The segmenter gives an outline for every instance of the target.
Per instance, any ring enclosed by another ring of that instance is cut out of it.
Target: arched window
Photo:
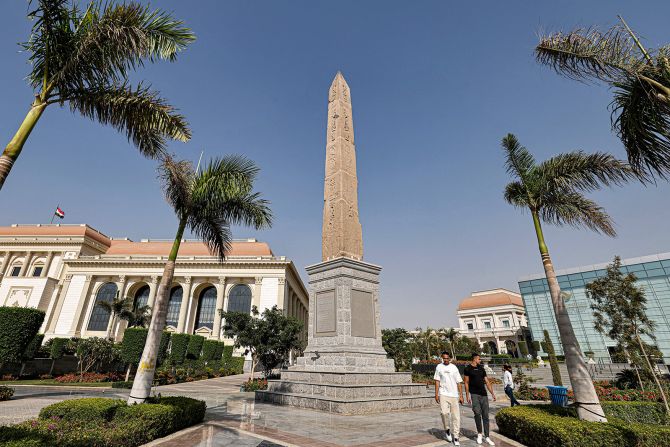
[[[181,304],[182,304],[183,290],[181,286],[176,286],[171,290],[166,319],[166,324],[177,328],[178,323]]]
[[[111,303],[117,295],[117,284],[109,282],[104,284],[98,289],[92,314],[89,321],[88,328],[89,331],[106,331],[110,316],[110,311],[98,304],[103,301]]]
[[[150,288],[149,285],[145,285],[140,287],[136,293],[134,298],[133,309],[134,311],[142,307],[147,305],[150,292]]]
[[[215,317],[216,307],[216,299],[217,295],[216,288],[212,286],[205,288],[201,294],[199,299],[197,315],[195,325],[195,330],[196,330],[202,327],[206,327],[212,330]]]
[[[242,284],[234,285],[229,294],[229,301],[227,310],[230,312],[234,312],[251,313],[251,303],[252,293],[250,288],[246,285]]]

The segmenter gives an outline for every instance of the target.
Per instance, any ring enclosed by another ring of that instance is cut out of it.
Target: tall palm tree
[[[270,226],[272,217],[268,202],[261,198],[259,193],[253,191],[253,184],[259,170],[253,162],[238,156],[228,156],[223,158],[212,160],[202,171],[196,172],[190,162],[174,160],[170,157],[166,157],[161,164],[160,173],[168,203],[172,206],[179,222],[176,236],[163,273],[154,304],[154,309],[145,346],[130,395],[128,403],[141,403],[149,396],[154,374],[161,335],[166,323],[169,290],[174,276],[175,264],[184,232],[187,228],[207,244],[211,252],[216,254],[222,262],[230,247],[232,237],[230,225],[246,225],[259,230]]]
[[[120,319],[124,320],[128,322],[128,327],[140,327],[144,328],[150,323],[151,317],[151,306],[146,305],[138,307],[132,307],[125,310],[120,314]]]
[[[663,46],[654,51],[648,51],[620,16],[622,24],[603,32],[596,29],[578,29],[568,32],[559,32],[541,37],[535,51],[538,62],[552,68],[558,73],[572,79],[601,81],[614,88],[614,98],[612,102],[612,125],[625,147],[629,162],[643,181],[652,180],[656,176],[667,180],[670,172],[670,45]]]
[[[80,9],[75,0],[33,0],[37,8],[28,15],[34,22],[29,40],[22,45],[28,54],[32,68],[27,78],[34,91],[34,99],[26,116],[0,157],[0,190],[21,152],[27,139],[47,107],[53,104],[69,105],[70,110],[124,132],[144,156],[155,158],[163,152],[167,138],[187,142],[191,135],[186,120],[155,91],[142,83],[132,86],[128,80],[128,73],[146,62],[162,60],[175,61],[178,53],[196,38],[192,32],[168,13],[131,2],[119,4],[98,0],[92,1],[85,10]]]
[[[558,155],[538,164],[530,152],[520,144],[514,135],[508,134],[502,141],[508,173],[516,179],[505,187],[504,199],[515,207],[530,211],[550,292],[566,363],[580,418],[595,421],[606,421],[574,332],[565,304],[560,294],[560,289],[542,230],[542,223],[583,227],[612,236],[616,235],[611,218],[601,206],[582,194],[599,189],[604,185],[621,184],[633,176],[633,172],[626,164],[605,153],[588,154],[578,151]]]

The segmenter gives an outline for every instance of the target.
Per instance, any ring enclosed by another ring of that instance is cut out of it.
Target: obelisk
[[[358,210],[358,184],[356,170],[356,158],[350,89],[342,74],[338,71],[329,89],[324,194],[323,224],[322,231],[322,261],[342,257],[362,260],[363,254],[362,232]]]
[[[347,415],[372,413],[432,406],[434,402],[432,395],[427,395],[425,385],[413,384],[410,372],[396,372],[393,360],[388,358],[382,346],[379,301],[379,278],[381,267],[364,261],[361,225],[358,213],[356,160],[350,88],[339,71],[329,88],[325,171],[322,246],[322,262],[306,267],[309,278],[308,344],[304,352],[288,370],[282,371],[280,380],[268,380],[268,389],[256,392],[256,401],[314,409]]]

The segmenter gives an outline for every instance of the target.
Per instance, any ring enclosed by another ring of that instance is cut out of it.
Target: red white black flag
[[[54,214],[60,218],[63,219],[65,215],[64,211],[59,207],[57,207]]]

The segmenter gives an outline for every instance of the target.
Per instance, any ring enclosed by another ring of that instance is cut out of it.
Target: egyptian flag
[[[65,214],[63,210],[59,207],[57,207],[54,214],[58,217],[62,219],[64,218]]]

